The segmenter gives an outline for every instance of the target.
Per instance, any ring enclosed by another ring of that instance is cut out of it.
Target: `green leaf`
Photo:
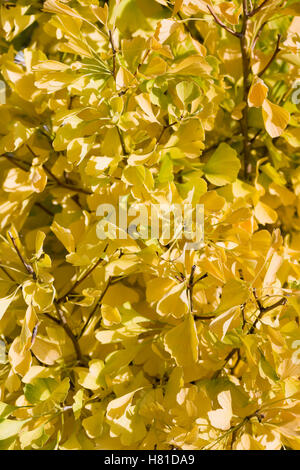
[[[192,82],[190,81],[182,81],[176,85],[176,91],[178,96],[184,105],[192,102],[193,100],[197,98],[199,94],[199,90],[197,86]]]
[[[208,162],[203,168],[206,178],[213,184],[217,186],[222,186],[235,181],[241,166],[240,160],[237,158],[237,154],[235,150],[226,143],[221,143]]]
[[[16,407],[11,405],[5,404],[7,403],[0,402],[0,419],[3,419],[10,415],[13,411],[14,411],[19,407]]]
[[[32,383],[26,384],[24,390],[24,394],[26,399],[29,403],[34,404],[47,400],[51,395],[52,391],[53,392],[58,385],[55,379],[49,378],[38,378]]]
[[[39,448],[44,446],[43,445],[48,441],[49,437],[45,432],[44,427],[44,425],[42,425],[31,431],[22,432],[20,435],[20,440],[21,448],[23,449],[34,445]]]
[[[25,423],[29,421],[27,420],[19,420],[3,419],[1,420],[0,421],[0,440],[4,440],[14,436],[18,434],[22,428]]]

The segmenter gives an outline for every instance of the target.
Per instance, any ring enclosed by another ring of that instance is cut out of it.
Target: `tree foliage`
[[[300,251],[300,118],[298,102],[300,7],[296,0],[110,0],[1,1],[0,75],[6,86],[6,103],[1,105],[0,283],[0,449],[299,449],[300,345],[299,261]],[[200,249],[187,251],[181,239],[99,239],[96,232],[98,204],[117,203],[121,195],[132,206],[143,204],[204,204],[205,239]]]

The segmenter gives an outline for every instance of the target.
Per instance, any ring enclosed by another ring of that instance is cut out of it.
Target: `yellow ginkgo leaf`
[[[103,326],[107,327],[120,323],[121,319],[121,316],[119,310],[115,307],[111,307],[110,305],[104,304],[101,307],[102,320]]]
[[[235,181],[237,177],[241,164],[236,152],[232,147],[225,143],[221,143],[213,154],[203,168],[205,175],[210,182],[218,186],[221,186]]]
[[[221,408],[216,410],[210,411],[209,410],[208,415],[211,425],[216,428],[224,431],[229,430],[232,417],[232,403],[230,391],[227,390],[219,393],[217,398]]]
[[[158,22],[154,36],[155,39],[162,45],[177,28],[178,27],[178,23],[172,19],[163,19],[162,21]]]
[[[275,211],[269,206],[260,201],[256,204],[256,205],[254,209],[254,214],[259,223],[264,224],[262,225],[268,224],[272,224],[276,222],[278,215],[277,217],[277,212]]]
[[[251,86],[248,96],[248,103],[250,107],[257,107],[257,108],[262,106],[266,98],[268,93],[268,89],[267,85],[263,82],[263,80],[258,77],[256,77]]]
[[[176,284],[176,285],[169,289],[168,291],[157,304],[157,312],[163,316],[167,315],[171,315],[177,318],[184,316],[188,311],[188,300],[186,292],[185,286],[180,284]]]
[[[233,25],[237,25],[239,21],[239,17],[242,11],[242,5],[239,6],[239,8],[236,8],[236,5],[231,2],[227,1],[225,1],[217,5],[216,12],[221,14],[222,18],[223,16],[227,22]]]
[[[77,18],[82,19],[82,18],[77,11],[62,3],[56,0],[46,0],[43,6],[43,9],[48,12],[59,14],[66,15]]]
[[[290,118],[290,113],[285,109],[277,105],[272,103],[267,99],[265,99],[262,106],[262,111],[265,127],[269,135],[273,138],[279,137],[283,133],[289,122]]]
[[[198,356],[198,347],[199,341],[198,337],[195,323],[192,315],[188,315],[183,322],[178,325],[167,332],[164,339],[164,344],[166,349],[171,355],[175,359],[177,366],[188,367],[193,366],[197,362]]]

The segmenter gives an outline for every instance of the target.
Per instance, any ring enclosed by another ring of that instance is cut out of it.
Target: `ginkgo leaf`
[[[262,112],[265,126],[268,133],[273,139],[280,136],[288,125],[290,118],[290,113],[285,109],[275,104],[270,102],[269,100],[265,99],[262,106]]]
[[[272,224],[276,222],[277,218],[278,217],[276,212],[269,206],[260,201],[255,205],[254,212],[255,216],[259,222],[260,223],[264,225],[265,224]]]
[[[227,144],[223,143],[218,146],[218,148],[210,158],[207,164],[204,165],[203,170],[207,179],[212,183],[219,186],[234,182],[236,179],[241,166],[240,160],[238,159],[236,151],[231,147]]]
[[[16,289],[13,293],[5,297],[2,297],[0,300],[0,321],[4,315],[12,302],[13,302],[19,289]]]
[[[82,17],[73,9],[57,0],[46,0],[43,6],[44,10],[50,12],[52,12],[58,14],[68,15],[77,18],[82,19]]]
[[[179,24],[175,21],[171,19],[164,19],[157,24],[156,30],[154,36],[159,42],[159,43],[163,44],[169,37],[177,28]]]
[[[7,419],[4,419],[0,420],[0,441],[3,440],[7,439],[18,434],[24,425],[28,420],[17,420]]]
[[[299,329],[300,253],[300,136],[299,117],[300,83],[298,79],[300,11],[297,0],[252,1],[202,0],[43,0],[1,1],[0,159],[2,167],[0,197],[0,450],[156,450],[299,450],[300,350]]]
[[[268,93],[268,89],[267,85],[263,82],[263,80],[258,77],[256,77],[251,86],[248,96],[248,103],[250,107],[260,107],[263,105],[264,101],[266,98]]]
[[[187,315],[184,321],[183,321],[177,326],[173,328],[167,332],[164,338],[164,344],[166,349],[171,355],[175,360],[178,366],[184,366],[188,367],[197,362],[198,356],[198,344],[199,342],[196,329],[195,323],[191,315]]]
[[[175,16],[180,10],[182,6],[184,0],[175,0],[173,12],[173,16]]]
[[[230,391],[224,391],[219,393],[217,398],[221,408],[216,410],[210,411],[208,413],[209,419],[212,426],[218,429],[225,431],[229,429],[232,417],[232,403]]]
[[[172,74],[197,76],[198,75],[208,74],[211,72],[212,68],[207,61],[203,57],[194,55],[196,56],[190,56],[182,60],[171,68],[168,73]]]

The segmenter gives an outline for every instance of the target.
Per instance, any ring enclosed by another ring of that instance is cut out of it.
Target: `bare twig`
[[[256,294],[256,291],[254,289],[254,294],[260,314],[257,317],[249,330],[246,334],[247,335],[253,334],[257,325],[257,324],[261,319],[264,314],[278,307],[286,304],[288,299],[284,298],[283,298],[278,301],[274,304],[270,306],[266,307],[263,306],[261,302],[258,298]],[[241,348],[233,348],[228,354],[225,359],[224,362],[223,366],[214,373],[213,378],[217,378],[230,360],[237,351],[238,354],[238,360],[232,369],[234,370],[236,367],[241,358],[240,349]]]
[[[127,152],[125,144],[123,135],[121,131],[117,125],[116,127],[119,137],[123,153],[124,156],[127,156],[128,154],[128,152]]]
[[[209,11],[213,17],[216,23],[224,29],[229,33],[236,37],[240,38],[241,37],[241,33],[235,31],[231,29],[222,22],[215,13],[209,5],[207,7]]]
[[[47,166],[45,163],[41,165],[45,171],[48,175],[49,177],[55,181],[57,185],[67,189],[73,190],[73,191],[89,195],[93,193],[92,192],[85,189],[74,186],[71,184],[65,183],[60,181],[52,172]],[[25,144],[27,148],[34,157],[34,158],[38,158],[38,157],[28,144]]]
[[[69,326],[64,314],[62,310],[61,310],[57,301],[54,301],[54,305],[60,321],[60,325],[62,326],[66,333],[72,341],[77,358],[80,362],[83,362],[83,358],[81,350],[78,342],[76,337]]]
[[[37,278],[36,274],[30,263],[26,262],[19,249],[15,241],[15,239],[10,231],[8,231],[8,234],[13,244],[15,250],[18,256],[25,268],[28,274],[30,274],[33,278],[35,281]]]
[[[235,348],[231,350],[225,358],[224,362],[221,368],[216,371],[213,375],[212,378],[214,379],[218,378],[218,377],[227,364],[237,351],[239,351],[239,348]]]
[[[3,266],[0,266],[0,268],[5,274],[12,282],[16,283],[16,281],[15,280]]]
[[[196,265],[193,265],[191,269],[191,271],[187,287],[186,292],[187,290],[187,296],[189,300],[190,307],[190,311],[192,314],[193,310],[193,293],[194,279],[194,275],[196,267]]]
[[[278,34],[277,42],[275,50],[272,56],[266,65],[263,69],[263,70],[259,72],[258,76],[261,77],[267,70],[275,59],[277,55],[280,51],[280,44],[281,36],[282,35]]]
[[[109,39],[111,46],[112,50],[112,54],[113,66],[112,74],[115,80],[116,78],[116,50],[114,44],[112,35],[112,31],[110,29],[109,32]]]
[[[260,5],[252,10],[248,15],[250,17],[254,16],[255,15],[260,12],[260,10],[270,1],[268,0],[264,0]]]
[[[53,217],[54,215],[54,213],[53,213],[46,207],[41,203],[40,202],[36,202],[35,205],[41,209],[50,216]]]
[[[270,306],[266,307],[263,307],[260,301],[256,298],[256,301],[258,305],[260,312],[259,314],[252,325],[247,334],[253,334],[253,332],[254,332],[258,322],[260,321],[264,314],[280,306],[282,306],[286,304],[287,303],[287,299],[285,298],[283,298],[278,301],[274,304]]]
[[[258,40],[259,40],[260,37],[264,28],[267,23],[267,21],[263,23],[259,29],[255,37],[251,47],[252,51],[254,50]]]
[[[90,321],[96,312],[101,306],[102,301],[108,289],[111,284],[111,278],[110,276],[105,287],[93,309],[87,319],[82,329],[77,338],[80,339],[83,334],[88,326],[90,322]]]
[[[64,301],[65,301],[68,296],[88,277],[99,265],[103,259],[101,256],[98,261],[81,277],[83,278],[78,279],[70,289],[64,295],[59,298],[58,297],[57,303],[59,304]],[[105,253],[107,249],[108,245],[108,243],[104,249],[103,253]]]
[[[243,20],[242,29],[240,37],[240,46],[242,55],[243,75],[243,100],[246,104],[243,110],[243,116],[241,121],[241,125],[243,137],[244,161],[244,174],[246,178],[249,170],[250,156],[249,132],[248,129],[248,108],[247,103],[249,90],[250,88],[249,81],[250,63],[250,59],[248,55],[246,35],[247,33],[248,19],[247,4],[247,0],[243,0]]]

